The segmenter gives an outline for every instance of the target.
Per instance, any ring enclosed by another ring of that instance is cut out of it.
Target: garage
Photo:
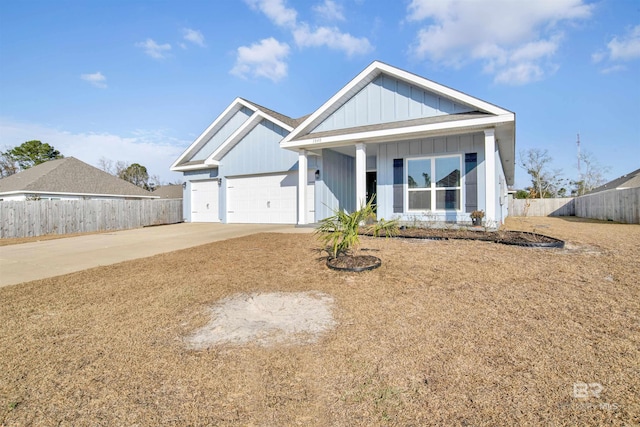
[[[218,180],[207,180],[205,181],[195,181],[191,182],[191,222],[219,222],[219,191]]]
[[[227,178],[227,222],[232,223],[268,223],[295,224],[297,220],[297,189],[298,175],[296,171],[287,173],[231,178]],[[307,222],[314,222],[314,176],[312,171],[308,177],[307,196]]]

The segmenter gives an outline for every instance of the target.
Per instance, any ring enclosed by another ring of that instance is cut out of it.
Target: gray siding
[[[188,159],[189,161],[196,160],[204,160],[210,156],[223,142],[245,122],[253,113],[250,109],[244,107],[237,112],[221,127],[219,131],[214,134],[192,157]]]
[[[320,163],[321,177],[315,184],[315,202],[316,221],[326,218],[333,215],[333,211],[338,209],[350,212],[355,211],[355,161],[352,157],[327,149],[323,149]]]
[[[263,120],[220,160],[220,174],[226,177],[232,176],[278,172],[294,169],[298,159],[298,153],[280,148],[279,143],[289,132],[267,120]]]
[[[470,107],[457,103],[451,100],[385,75],[381,75],[365,87],[313,130],[313,132],[326,131],[382,123],[428,117],[472,111]]]
[[[378,218],[384,218],[388,219],[399,216],[403,220],[409,220],[412,214],[393,214],[393,160],[444,154],[462,154],[462,167],[464,172],[464,153],[477,153],[477,166],[475,170],[477,174],[477,203],[479,209],[485,209],[485,185],[483,177],[485,169],[484,146],[484,133],[475,133],[471,134],[397,142],[379,144],[378,151],[378,169],[377,173],[378,191]],[[444,213],[438,214],[438,220],[457,221],[471,221],[468,213],[462,212],[460,213]],[[462,210],[465,210],[466,178],[463,174],[462,181],[463,193]]]

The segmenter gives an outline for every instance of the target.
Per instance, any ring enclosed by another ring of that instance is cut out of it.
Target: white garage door
[[[298,176],[297,172],[284,173],[286,174],[266,175],[227,179],[227,199],[228,213],[227,220],[231,223],[272,223],[293,224],[297,223],[297,186]],[[307,194],[307,221],[314,222],[314,190],[313,171],[308,179]]]
[[[203,181],[191,182],[191,222],[220,222],[219,215],[218,203],[219,197],[218,184],[218,180],[210,180],[208,181]]]

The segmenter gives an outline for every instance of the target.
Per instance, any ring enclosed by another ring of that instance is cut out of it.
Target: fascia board
[[[293,128],[272,116],[267,114],[261,110],[255,110],[251,117],[231,135],[205,160],[205,164],[210,165],[214,164],[218,165],[223,156],[256,126],[264,119],[268,120],[282,128],[290,132]]]
[[[169,170],[177,172],[188,171],[204,169],[210,169],[212,165],[213,166],[219,166],[219,162],[212,162],[211,164],[207,164],[201,163],[203,164],[190,165],[173,167]]]
[[[379,63],[379,69],[383,72],[413,84],[417,86],[422,87],[442,95],[446,97],[477,108],[492,114],[499,115],[512,114],[514,113],[487,102],[464,93],[411,73],[391,66],[383,63]]]
[[[264,115],[257,109],[248,120],[247,120],[237,129],[203,162],[208,165],[218,161],[230,149],[251,129],[257,125]]]
[[[332,97],[313,113],[297,127],[286,137],[282,140],[281,145],[284,147],[293,139],[305,130],[319,118],[323,114],[335,104],[338,102],[355,87],[362,82],[370,77],[371,74],[375,73],[380,63],[375,61],[353,79]]]
[[[289,147],[289,143],[295,138],[310,127],[315,121],[353,89],[364,82],[370,83],[372,76],[376,76],[381,73],[384,73],[405,81],[419,87],[421,87],[479,109],[500,116],[514,113],[461,92],[408,72],[378,61],[375,61],[364,70],[310,116],[290,133],[281,143],[284,148]]]
[[[466,120],[458,122],[449,122],[390,129],[331,136],[319,138],[313,138],[305,140],[300,140],[281,145],[282,148],[306,148],[311,149],[316,146],[335,145],[342,143],[352,143],[360,141],[366,142],[373,140],[377,141],[382,140],[396,138],[408,139],[417,134],[436,133],[452,133],[471,128],[478,128],[512,122],[514,121],[514,116],[511,112],[500,116],[495,116]]]
[[[146,198],[156,199],[161,197],[151,195],[147,196],[139,195],[113,194],[84,193],[57,192],[53,191],[42,191],[38,190],[34,191],[14,190],[15,191],[4,192],[0,193],[0,196],[13,195],[17,195],[21,194],[25,195],[38,194],[45,194],[65,196],[79,196],[86,197],[84,196],[97,197],[113,197]]]
[[[239,110],[238,106],[242,105],[255,112],[257,108],[249,104],[242,99],[238,97],[200,134],[200,135],[183,153],[173,164],[170,169],[173,170],[180,170],[175,168],[189,155],[193,153],[192,152],[205,138],[209,137],[209,134],[224,120],[228,119],[228,117],[235,110]]]

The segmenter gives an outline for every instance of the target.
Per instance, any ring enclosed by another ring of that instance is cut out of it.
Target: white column
[[[358,209],[362,206],[367,202],[366,197],[366,147],[364,143],[356,143],[356,154],[355,158],[356,168],[356,209]]]
[[[304,148],[299,150],[298,173],[298,224],[302,225],[306,223],[306,196],[308,167],[307,152]]]
[[[484,151],[485,157],[485,221],[489,222],[497,220],[496,211],[496,186],[495,147],[495,129],[489,129],[484,131],[485,137]]]

